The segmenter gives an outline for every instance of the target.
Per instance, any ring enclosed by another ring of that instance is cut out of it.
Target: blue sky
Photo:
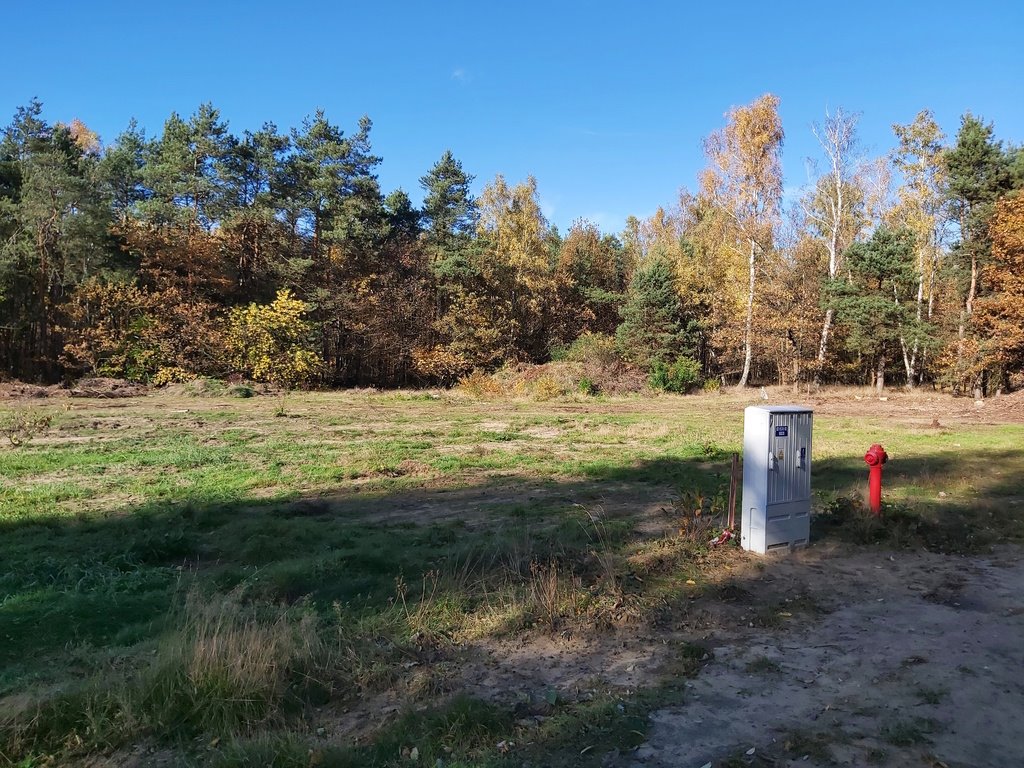
[[[809,127],[829,107],[861,112],[861,143],[874,154],[892,147],[891,123],[909,122],[920,109],[929,107],[950,136],[966,109],[994,122],[1000,139],[1024,142],[1024,4],[1006,1],[979,3],[911,2],[808,3],[784,2],[653,3],[549,2],[237,2],[181,0],[165,3],[83,2],[20,3],[5,12],[6,73],[0,81],[0,118],[5,124],[17,106],[38,95],[51,122],[79,117],[110,142],[133,116],[154,136],[172,110],[189,115],[200,102],[213,101],[236,133],[270,120],[289,128],[320,107],[347,132],[363,113],[374,119],[373,148],[385,159],[378,173],[385,192],[400,186],[419,201],[418,179],[448,147],[476,177],[475,190],[500,171],[512,182],[534,174],[546,213],[563,231],[577,217],[586,217],[615,233],[628,215],[645,216],[675,200],[680,186],[693,187],[703,162],[701,139],[723,124],[723,113],[768,91],[777,94],[787,138],[783,160],[789,190],[806,182],[804,158],[817,152]]]

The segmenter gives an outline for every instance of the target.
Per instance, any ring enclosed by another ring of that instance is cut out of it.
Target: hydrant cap
[[[888,456],[886,452],[882,446],[878,444],[873,444],[866,453],[864,459],[867,464],[871,466],[880,465],[887,462]]]

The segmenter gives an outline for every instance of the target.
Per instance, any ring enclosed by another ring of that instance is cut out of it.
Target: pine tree
[[[420,179],[420,184],[425,193],[422,213],[428,250],[435,262],[442,262],[464,250],[475,230],[478,216],[476,203],[469,190],[474,177],[465,172],[460,162],[447,150],[429,172]]]
[[[54,378],[58,372],[57,358],[62,346],[58,323],[59,306],[74,287],[103,269],[108,264],[115,249],[109,235],[110,203],[102,196],[98,180],[96,147],[80,145],[68,125],[49,125],[42,117],[42,104],[35,100],[19,110],[0,143],[0,175],[6,188],[0,199],[0,315],[0,323],[7,331],[0,339],[0,357],[5,369],[18,376]]]
[[[235,287],[231,294],[234,301],[268,300],[282,284],[293,285],[302,274],[301,245],[289,236],[288,226],[281,215],[284,211],[284,162],[291,145],[289,136],[280,134],[275,124],[267,123],[257,132],[246,131],[241,141],[235,143],[226,160],[226,193],[232,201],[221,228],[223,240],[232,257]]]
[[[397,189],[389,194],[384,200],[383,204],[387,217],[389,236],[390,240],[408,243],[415,241],[419,234],[422,215],[413,205],[407,193],[401,189]]]
[[[984,395],[984,370],[979,370],[970,350],[977,348],[976,340],[968,338],[975,301],[982,288],[979,284],[980,270],[987,261],[991,248],[988,228],[996,200],[1011,187],[1011,167],[999,141],[994,140],[994,128],[968,113],[962,117],[956,145],[946,153],[944,160],[947,177],[947,197],[952,215],[959,225],[961,239],[952,252],[962,277],[964,301],[959,324],[954,379],[954,386],[972,385],[976,398]]]
[[[626,301],[621,310],[622,321],[616,332],[616,343],[624,359],[646,368],[658,363],[670,363],[682,356],[693,356],[696,348],[696,323],[686,319],[676,287],[672,266],[665,258],[655,258],[637,269],[630,284]]]
[[[144,132],[133,118],[125,130],[105,152],[99,164],[99,178],[106,194],[110,199],[115,219],[121,227],[125,226],[131,217],[137,214],[137,205],[149,198],[150,192],[145,186],[143,173],[146,160],[147,143]]]
[[[923,348],[931,343],[931,330],[927,322],[917,320],[915,300],[916,284],[914,233],[907,229],[894,230],[881,226],[867,243],[854,243],[846,251],[848,276],[832,285],[831,306],[845,329],[847,348],[868,360],[874,360],[873,373],[876,387],[880,392],[884,387],[888,363],[898,356],[902,343],[909,340]]]
[[[221,120],[219,111],[209,103],[205,103],[186,121],[174,112],[167,120],[161,138],[150,144],[143,175],[144,181],[153,194],[139,206],[143,219],[159,226],[174,226],[190,231],[201,228],[209,232],[219,223],[233,202],[227,182],[229,159],[237,140],[229,133],[227,123]]]

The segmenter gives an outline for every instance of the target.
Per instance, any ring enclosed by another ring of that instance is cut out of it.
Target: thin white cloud
[[[557,198],[554,199],[546,197],[542,194],[538,194],[538,203],[540,207],[542,215],[550,222],[552,221],[557,209]]]
[[[790,185],[784,185],[782,192],[782,199],[788,201],[795,201],[800,198],[804,190],[804,186]]]
[[[612,234],[612,227],[621,226],[621,218],[607,212],[599,211],[582,216],[581,218],[592,223],[598,227],[602,234]]]
[[[575,132],[580,135],[603,139],[628,139],[645,138],[649,136],[641,133],[633,132],[601,131],[585,128],[582,129],[575,129]]]
[[[463,68],[459,67],[452,71],[451,75],[451,79],[461,83],[467,83],[469,80],[469,73]]]

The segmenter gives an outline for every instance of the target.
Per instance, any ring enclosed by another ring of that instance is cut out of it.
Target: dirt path
[[[824,601],[831,595],[836,609],[792,631],[718,632],[714,659],[689,686],[685,703],[654,712],[648,741],[616,766],[702,766],[733,758],[729,765],[818,766],[1024,766],[1024,677],[1024,561],[1019,550],[1007,549],[982,560],[918,554],[892,556],[875,553],[820,558],[813,553],[766,568],[764,577],[791,588],[803,584]]]

